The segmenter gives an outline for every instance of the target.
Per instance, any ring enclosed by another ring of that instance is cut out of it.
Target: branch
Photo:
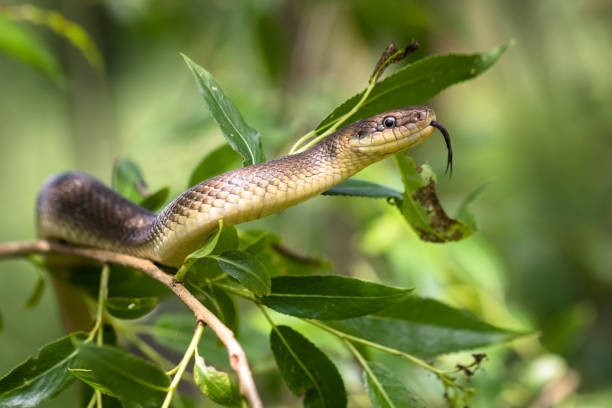
[[[216,316],[200,303],[198,299],[190,293],[182,283],[175,282],[172,276],[162,271],[152,261],[128,255],[102,250],[72,246],[45,240],[25,242],[12,242],[0,244],[0,258],[21,257],[36,253],[57,253],[78,256],[95,260],[103,264],[110,263],[129,267],[139,270],[168,287],[194,314],[196,320],[205,324],[211,328],[226,347],[231,366],[238,376],[242,393],[253,408],[263,408],[262,403],[257,391],[244,351],[231,330],[220,321]]]

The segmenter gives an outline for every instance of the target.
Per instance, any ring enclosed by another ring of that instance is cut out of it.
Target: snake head
[[[412,106],[382,113],[353,124],[352,135],[348,143],[352,151],[371,156],[386,156],[404,150],[421,142],[430,136],[436,128],[430,124],[436,119],[435,113],[431,108],[424,106]]]

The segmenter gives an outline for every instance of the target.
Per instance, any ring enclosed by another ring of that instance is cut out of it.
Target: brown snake
[[[186,256],[201,246],[207,237],[218,228],[218,220],[223,220],[224,225],[233,225],[264,217],[322,193],[370,164],[415,145],[429,137],[437,126],[449,140],[443,127],[437,123],[434,111],[426,106],[414,106],[386,112],[351,124],[337,131],[304,152],[233,170],[204,181],[183,193],[157,215],[127,200],[90,175],[79,172],[68,172],[51,177],[42,187],[37,201],[38,231],[40,237],[63,240],[74,244],[106,249],[149,259],[167,266],[180,266]]]

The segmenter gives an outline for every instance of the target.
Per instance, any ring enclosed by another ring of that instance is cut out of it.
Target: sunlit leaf
[[[147,188],[141,169],[137,164],[129,159],[122,158],[115,161],[113,168],[112,183],[112,188],[124,197],[136,203],[142,202]]]
[[[388,370],[379,363],[369,362],[368,367],[369,371],[363,370],[363,381],[372,404],[373,408],[425,408],[426,406],[420,397],[411,392]]]
[[[164,399],[171,380],[162,369],[121,349],[104,346],[99,346],[89,343],[81,343],[78,348],[80,358],[85,366],[80,368],[92,370],[86,376],[82,375],[81,378],[93,387],[112,396],[145,405],[154,405],[159,406]],[[95,381],[90,382],[86,381],[95,377]]]
[[[400,170],[405,190],[402,199],[394,199],[394,203],[400,210],[406,220],[424,241],[437,242],[458,241],[470,236],[474,233],[467,225],[448,216],[442,207],[435,190],[436,182],[436,177],[427,163],[417,168],[412,158],[402,154],[396,154],[395,158]]]
[[[289,389],[297,396],[304,396],[304,407],[310,407],[342,408],[347,405],[346,391],[341,376],[333,363],[320,349],[299,333],[287,326],[278,326],[277,331],[273,329],[270,335],[270,345],[280,372]]]
[[[226,144],[223,144],[207,154],[193,171],[190,177],[189,186],[190,187],[194,186],[210,178],[236,168],[240,167],[239,157],[230,145]]]
[[[154,309],[158,302],[158,298],[154,297],[145,297],[141,298],[135,297],[111,297],[107,299],[106,306],[109,313],[114,316],[121,319],[137,319],[149,313]]]
[[[83,334],[73,334],[61,338],[44,346],[40,349],[37,357],[30,357],[20,365],[12,369],[7,375],[0,379],[0,407],[5,408],[13,407],[18,408],[34,407],[54,397],[71,384],[74,379],[67,369],[75,364],[79,353],[73,342],[84,339]]]
[[[58,62],[54,55],[49,51],[44,42],[31,34],[23,27],[19,24],[14,23],[3,17],[0,17],[0,51],[24,62],[40,70],[59,85],[63,85],[65,79],[62,73]]]
[[[263,150],[259,133],[248,125],[239,111],[217,83],[210,73],[183,54],[183,58],[193,74],[202,95],[213,117],[217,122],[230,146],[243,157],[243,165],[247,165],[266,161]]]
[[[270,277],[263,264],[248,252],[234,250],[224,252],[216,257],[221,268],[230,276],[240,282],[243,286],[259,296],[262,296],[270,293]]]
[[[55,11],[50,11],[27,4],[25,5],[5,6],[0,10],[2,15],[12,19],[45,26],[52,30],[57,34],[65,38],[74,46],[79,50],[92,66],[99,69],[103,68],[104,62],[101,53],[95,43],[83,28],[79,25],[67,19],[61,14]]]
[[[468,312],[454,308],[432,299],[410,296],[405,301],[401,302],[368,316],[351,319],[325,322],[329,325],[339,330],[380,345],[414,355],[430,356],[448,353],[505,342],[525,334],[496,327],[480,320]]]
[[[263,304],[279,312],[296,316],[325,320],[334,319],[343,319],[365,315],[402,301],[409,296],[411,289],[404,289],[392,287],[348,277],[329,275],[321,275],[317,276],[281,276],[272,278],[272,289],[270,294],[262,298]]]
[[[402,198],[402,193],[389,187],[376,183],[364,180],[349,178],[340,183],[334,187],[324,192],[323,195],[333,195],[350,196],[374,198],[387,198],[391,197]]]
[[[195,361],[194,368],[194,380],[204,395],[205,395],[213,401],[224,406],[240,406],[241,400],[240,390],[237,385],[227,373],[222,371],[217,371],[214,367],[206,365],[203,358],[197,354]]]
[[[508,48],[509,44],[505,44],[486,53],[437,55],[424,58],[405,67],[376,84],[366,102],[353,114],[348,118],[346,124],[372,116],[381,112],[410,105],[419,105],[430,99],[449,86],[478,76],[494,64]],[[362,97],[363,90],[333,110],[317,127],[317,133],[321,133],[332,121],[349,112]]]

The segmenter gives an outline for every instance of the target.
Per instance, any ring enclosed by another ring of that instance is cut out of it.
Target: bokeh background
[[[179,52],[185,53],[213,74],[252,126],[260,131],[268,158],[284,154],[294,141],[345,99],[362,89],[381,51],[391,40],[401,46],[416,38],[422,46],[416,57],[437,53],[485,51],[513,39],[515,43],[494,67],[477,79],[451,88],[429,103],[452,134],[457,164],[452,179],[440,177],[439,195],[451,215],[468,193],[486,182],[488,187],[473,205],[480,231],[465,242],[443,245],[420,243],[398,212],[383,201],[322,196],[257,223],[281,235],[284,243],[301,251],[326,256],[340,273],[417,288],[416,293],[463,307],[497,326],[538,331],[536,335],[486,350],[489,358],[470,384],[479,389],[471,404],[475,407],[612,407],[612,42],[612,3],[606,0],[440,1],[258,1],[52,0],[33,4],[58,12],[83,26],[103,52],[104,69],[94,69],[74,46],[45,27],[23,25],[58,62],[59,76],[18,60],[9,52],[0,52],[0,242],[35,237],[34,205],[38,188],[49,175],[71,169],[84,170],[109,183],[114,159],[128,156],[140,164],[153,191],[168,184],[176,195],[186,188],[191,171],[205,154],[224,142],[220,132],[209,115]],[[48,285],[40,306],[30,310],[24,306],[39,273],[24,261],[0,262],[0,308],[4,329],[0,334],[0,373],[4,373],[39,347],[63,334],[56,302]],[[443,406],[441,386],[432,376],[404,364],[395,366],[402,379],[433,406]],[[340,365],[355,408],[369,406],[355,368],[337,346],[329,345],[330,354],[346,361]],[[435,137],[411,152],[419,163],[428,160],[441,175],[446,161],[442,137]],[[368,168],[361,177],[400,187],[399,176],[389,161]],[[263,399],[296,404],[283,386],[266,379]],[[246,309],[241,323],[264,335],[268,328]],[[75,406],[73,391],[47,403],[47,407]]]

